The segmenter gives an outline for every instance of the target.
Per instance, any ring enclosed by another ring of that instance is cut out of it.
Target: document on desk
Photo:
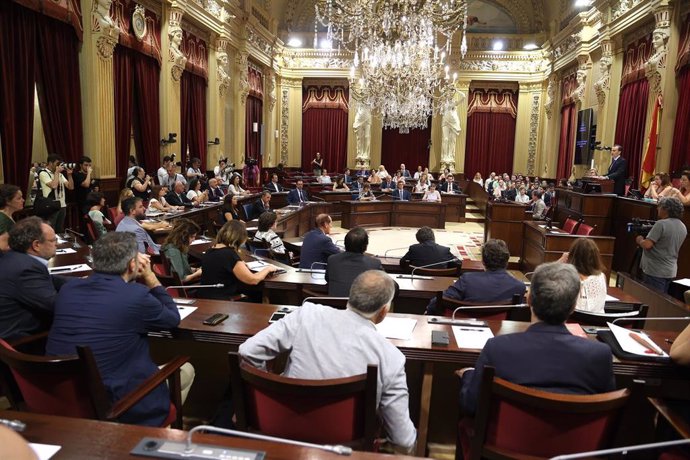
[[[61,266],[49,268],[49,274],[55,274],[61,275],[68,274],[78,272],[91,270],[90,266],[86,264],[77,264],[71,265]]]
[[[198,308],[199,307],[194,307],[186,305],[179,305],[178,303],[177,307],[180,315],[180,320],[182,321],[183,320]]]
[[[488,340],[494,337],[493,333],[489,327],[477,327],[453,326],[452,328],[456,342],[459,348],[476,349],[482,349]]]
[[[409,340],[417,323],[417,319],[387,317],[382,322],[376,325],[378,332],[390,339],[405,340]]]
[[[33,450],[39,460],[48,460],[54,456],[61,448],[61,446],[55,445],[44,444],[34,443],[29,443],[29,447]]]
[[[643,356],[651,356],[668,357],[668,354],[663,351],[647,334],[641,331],[634,331],[615,325],[611,323],[607,323],[607,325],[615,337],[622,350],[632,354]],[[651,350],[640,342],[645,342],[651,346],[656,352]],[[638,338],[637,340],[634,338],[635,334]]]
[[[688,287],[690,287],[690,278],[685,278],[681,279],[675,280],[672,282]]]
[[[212,241],[211,239],[199,238],[200,239],[196,239],[189,245],[194,245],[210,243]]]
[[[257,272],[270,265],[260,260],[254,260],[256,261],[247,262],[246,264],[248,268],[252,271]]]
[[[56,251],[56,255],[60,255],[73,254],[77,252],[75,249],[71,248],[64,248],[62,249],[57,249]]]
[[[615,302],[620,300],[618,298],[607,294],[605,300],[605,302]]]

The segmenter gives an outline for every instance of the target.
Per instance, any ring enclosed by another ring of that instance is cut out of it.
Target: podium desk
[[[468,181],[463,189],[466,194],[473,200],[474,204],[479,210],[480,214],[486,215],[488,203],[490,199],[489,195],[483,187],[477,183],[473,181]]]
[[[446,214],[446,203],[441,203],[414,201],[388,201],[379,200],[375,201],[342,201],[341,227],[349,229],[357,226],[368,227],[386,227],[390,226],[411,227],[417,227],[428,226],[434,228],[445,228]]]
[[[523,221],[530,219],[530,217],[527,213],[527,206],[519,203],[507,202],[488,201],[486,209],[486,218],[484,234],[484,241],[491,239],[500,239],[506,242],[511,256],[520,256],[522,252]]]
[[[618,196],[610,194],[587,194],[563,188],[557,188],[556,193],[557,205],[553,220],[562,224],[565,220],[569,216],[577,220],[583,219],[586,224],[596,226],[592,234],[598,236],[611,234],[611,222],[610,218],[613,214],[615,201]]]
[[[188,432],[182,430],[131,425],[84,419],[72,418],[12,411],[0,411],[0,417],[25,422],[26,430],[19,434],[28,442],[62,446],[60,450],[51,458],[57,460],[75,460],[99,458],[108,459],[124,459],[145,458],[131,456],[130,451],[145,437],[181,442],[186,440]],[[333,460],[344,457],[317,449],[295,446],[281,443],[226,436],[216,434],[196,433],[192,436],[194,443],[266,452],[266,458],[273,460]],[[393,457],[388,455],[368,452],[353,451],[347,458],[354,460],[382,460],[394,458],[405,460],[410,460],[414,457],[397,455]]]
[[[331,204],[323,202],[307,202],[297,207],[290,206],[276,210],[277,215],[276,232],[281,234],[285,237],[291,237],[302,236],[315,227],[315,220],[318,215],[322,213],[330,213]]]
[[[341,220],[343,207],[341,201],[347,201],[352,200],[353,196],[356,192],[350,191],[341,191],[323,190],[316,195],[322,199],[326,202],[331,204],[331,212],[330,214],[333,220]]]
[[[545,222],[536,221],[525,221],[521,262],[523,271],[528,272],[534,271],[537,266],[543,263],[557,261],[564,252],[568,252],[571,245],[577,238],[583,238],[583,236],[571,235],[556,228],[550,230],[546,228]],[[588,236],[596,244],[601,254],[602,260],[606,268],[605,272],[608,280],[610,275],[614,253],[615,238],[608,236]]]

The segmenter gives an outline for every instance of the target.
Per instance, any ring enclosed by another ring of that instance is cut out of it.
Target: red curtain
[[[574,148],[576,132],[577,114],[577,106],[574,102],[561,107],[561,124],[557,170],[557,179],[568,178],[571,174],[573,163]]]
[[[130,140],[132,121],[133,101],[132,62],[130,58],[131,50],[122,46],[116,46],[113,57],[114,83],[115,138],[116,162],[116,171],[118,177],[125,178],[128,167],[128,159],[130,152]]]
[[[431,133],[431,118],[427,123],[427,128],[423,129],[412,129],[406,134],[401,134],[398,129],[383,129],[382,136],[382,163],[392,176],[399,168],[401,163],[405,164],[407,169],[411,171],[416,171],[416,166],[429,167],[429,152]],[[377,168],[379,165],[371,165],[372,168]]]
[[[199,158],[203,168],[206,164],[207,137],[206,120],[206,95],[207,81],[202,77],[187,71],[182,74],[181,83],[181,147],[181,154],[186,161],[192,158]],[[187,149],[189,149],[189,156],[187,156]]]
[[[261,131],[263,120],[263,103],[262,99],[250,94],[246,100],[245,144],[245,159],[254,159],[258,161],[259,168],[262,168],[262,159],[260,154],[261,148]],[[255,122],[257,125],[257,131],[254,133],[253,126]]]
[[[633,177],[633,183],[637,184],[639,180],[643,150],[645,143],[645,124],[647,111],[649,91],[649,85],[646,77],[629,83],[622,88],[620,96],[615,134],[615,142],[623,147],[623,157],[627,159],[628,165],[628,176]]]
[[[77,161],[83,154],[83,137],[78,54],[80,44],[72,26],[45,16],[37,15],[38,44],[36,57],[38,60],[36,82],[41,115],[48,151],[62,156],[64,160]]]
[[[11,2],[0,2],[0,77],[0,135],[3,153],[2,157],[5,182],[15,184],[26,190],[28,185],[29,170],[32,156],[33,118],[36,35],[36,22],[34,13]]]
[[[311,163],[317,151],[321,153],[324,161],[324,166],[328,171],[343,172],[347,166],[348,110],[348,90],[346,86],[340,85],[333,86],[323,85],[308,85],[303,90],[302,141],[302,170],[311,171]]]
[[[464,170],[466,177],[472,177],[476,172],[480,172],[484,178],[491,172],[501,173],[506,172],[511,173],[513,168],[513,156],[515,137],[515,118],[507,113],[477,112],[468,117],[467,126],[466,152]]]
[[[156,60],[141,53],[130,51],[133,64],[133,75],[134,97],[137,102],[134,112],[134,137],[136,150],[140,161],[148,173],[154,173],[160,165],[160,138],[159,85],[160,68]]]
[[[685,166],[690,165],[690,65],[682,68],[678,76],[677,83],[679,90],[679,97],[676,115],[671,157],[670,170],[672,172],[676,171]]]

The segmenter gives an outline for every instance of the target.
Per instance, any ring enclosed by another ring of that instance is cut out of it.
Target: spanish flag
[[[656,162],[657,136],[659,121],[659,110],[661,107],[661,97],[656,97],[655,104],[650,125],[650,130],[645,153],[642,165],[641,178],[640,186],[646,190],[649,186],[654,174]]]

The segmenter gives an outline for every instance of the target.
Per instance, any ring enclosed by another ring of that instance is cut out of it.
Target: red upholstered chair
[[[577,229],[575,233],[576,235],[589,236],[593,231],[596,227],[596,225],[592,226],[588,225],[583,222],[581,222]]]
[[[171,395],[170,413],[163,426],[172,425],[176,428],[182,428],[180,367],[190,359],[180,356],[167,363],[164,367],[128,394],[118,401],[111,402],[107,390],[103,384],[93,353],[89,347],[77,347],[77,356],[42,356],[25,354],[17,351],[4,340],[0,340],[0,360],[9,367],[24,400],[24,404],[29,412],[81,418],[115,421],[159,385],[167,380]]]
[[[567,217],[564,222],[561,229],[566,232],[570,234],[575,234],[576,231],[579,223],[579,221],[571,218],[572,217]]]
[[[366,374],[344,378],[324,380],[309,380],[289,378],[259,370],[245,362],[241,362],[238,353],[229,352],[232,391],[238,429],[256,431],[267,435],[320,444],[344,444],[360,450],[373,450],[377,424],[376,410],[377,366],[368,366]]]
[[[96,229],[95,225],[92,220],[88,215],[84,215],[83,217],[85,222],[89,238],[91,242],[95,242],[98,238],[99,237],[98,232]]]
[[[493,367],[484,367],[476,417],[460,419],[458,429],[458,442],[456,448],[456,459],[462,452],[467,460],[486,458],[505,458],[544,459],[563,454],[596,450],[614,446],[618,433],[618,426],[631,393],[628,389],[593,395],[570,395],[546,392],[515,384],[494,376]]]
[[[116,208],[108,208],[108,212],[110,216],[110,219],[114,226],[116,227],[124,217],[124,213],[122,212],[117,213],[117,212]]]

